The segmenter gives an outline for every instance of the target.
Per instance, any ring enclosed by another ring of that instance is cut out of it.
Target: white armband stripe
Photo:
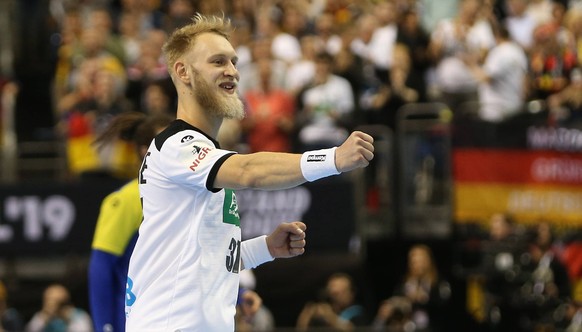
[[[311,182],[328,176],[340,174],[335,165],[335,152],[337,147],[326,149],[308,151],[302,154],[300,166],[301,166],[301,170],[304,177],[307,181]]]
[[[263,235],[258,237],[243,241],[241,244],[241,256],[243,264],[245,269],[249,269],[254,268],[266,262],[272,261],[275,258],[271,256],[268,248],[266,240],[267,235]]]

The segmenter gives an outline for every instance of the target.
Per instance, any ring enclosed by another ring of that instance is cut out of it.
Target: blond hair
[[[172,67],[178,60],[181,57],[191,49],[194,45],[196,37],[204,33],[215,33],[229,40],[232,29],[230,19],[211,15],[207,16],[197,13],[192,18],[192,23],[175,30],[169,37],[162,49],[165,58],[168,71],[172,74]]]

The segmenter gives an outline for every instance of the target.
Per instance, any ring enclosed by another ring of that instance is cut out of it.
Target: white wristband
[[[301,170],[304,177],[307,181],[311,182],[328,176],[340,174],[335,165],[335,153],[337,146],[332,148],[319,150],[308,151],[302,154],[301,161]]]
[[[275,258],[271,256],[268,248],[266,240],[267,235],[263,235],[258,237],[243,241],[241,244],[241,256],[244,268],[245,269],[249,269],[254,268],[266,262],[272,261]]]

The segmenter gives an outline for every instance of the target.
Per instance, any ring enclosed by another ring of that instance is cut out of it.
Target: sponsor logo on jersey
[[[202,148],[198,146],[195,145],[191,148],[193,148],[192,153],[194,155],[198,154],[201,150]]]
[[[188,136],[184,136],[181,140],[181,143],[184,143],[192,140],[193,139],[195,138],[191,135],[186,135]]]
[[[240,218],[238,209],[238,205],[235,193],[232,189],[225,189],[225,195],[223,207],[223,222],[226,223],[238,226],[240,226]]]
[[[308,155],[306,161],[309,162],[324,162],[326,159],[326,155],[324,154],[320,154],[322,155]]]
[[[189,168],[193,171],[196,171],[196,169],[199,165],[200,163],[207,155],[212,149],[208,147],[202,147],[204,148],[199,148],[199,151],[197,156],[195,160],[194,160]]]

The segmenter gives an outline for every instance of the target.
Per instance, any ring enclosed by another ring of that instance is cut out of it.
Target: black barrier
[[[354,191],[352,182],[342,176],[323,179],[313,183],[307,183],[301,186],[284,190],[273,191],[255,190],[237,190],[236,193],[239,209],[243,239],[247,239],[272,232],[279,223],[299,220],[307,223],[309,240],[307,249],[311,252],[331,251],[336,252],[348,252],[355,237],[355,220]]]
[[[446,105],[438,103],[428,103],[426,104],[408,104],[398,109],[398,127],[396,140],[398,145],[399,209],[399,219],[402,235],[406,237],[418,237],[447,238],[452,232],[452,208],[451,133],[452,114]]]
[[[0,186],[0,257],[49,255],[70,253],[85,254],[89,252],[101,201],[110,192],[120,187],[122,183],[92,182],[74,183],[54,183],[7,185]],[[355,232],[355,215],[353,187],[351,181],[344,180],[341,176],[322,180],[292,189],[277,191],[259,191],[245,190],[237,191],[242,222],[243,234],[246,238],[270,233],[280,222],[302,220],[309,225],[309,251],[321,251],[347,252]]]
[[[366,168],[358,170],[356,174],[355,188],[357,192],[356,199],[356,204],[358,216],[358,233],[364,242],[372,239],[386,237],[394,237],[398,226],[395,219],[396,208],[394,186],[395,182],[394,169],[394,134],[391,128],[385,125],[375,124],[358,126],[356,129],[371,135],[374,139],[374,157]]]
[[[101,201],[108,193],[119,187],[121,183],[105,181],[104,182],[54,183],[7,185],[0,186],[0,255],[5,257],[15,255],[30,255],[35,256],[57,254],[69,252],[83,253],[90,250],[93,233]]]

